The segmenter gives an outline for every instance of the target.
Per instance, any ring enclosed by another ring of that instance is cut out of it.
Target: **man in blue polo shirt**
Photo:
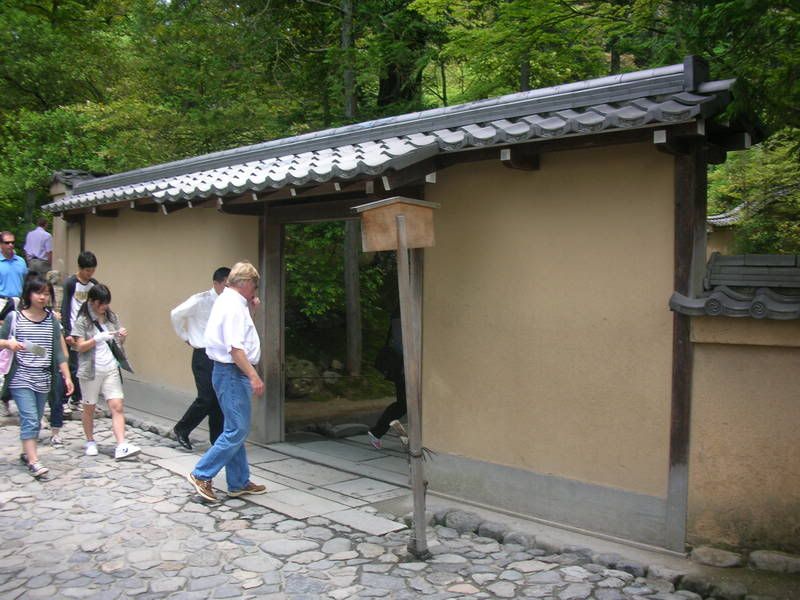
[[[27,272],[27,267],[24,259],[15,253],[14,248],[16,241],[13,233],[4,230],[0,234],[1,250],[2,256],[0,259],[0,299],[20,298],[22,291],[22,287],[24,278]]]
[[[27,272],[27,267],[24,259],[15,254],[14,247],[16,239],[13,233],[3,230],[0,234],[0,312],[4,308],[7,302],[13,302],[21,296],[24,277]],[[0,416],[9,416],[8,400],[3,400],[0,404]]]

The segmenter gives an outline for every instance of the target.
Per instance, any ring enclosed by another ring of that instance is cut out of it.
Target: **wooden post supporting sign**
[[[421,414],[421,376],[422,304],[421,271],[422,248],[433,246],[433,210],[438,204],[401,197],[394,197],[353,208],[362,215],[362,247],[364,251],[396,250],[399,292],[408,423],[408,445],[413,503],[413,532],[408,545],[409,552],[417,558],[426,559],[431,556],[427,547],[425,498],[426,484],[424,477]]]

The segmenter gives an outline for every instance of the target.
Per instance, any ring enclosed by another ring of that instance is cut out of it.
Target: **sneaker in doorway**
[[[85,456],[98,456],[98,450],[97,445],[95,441],[87,441],[85,448]]]
[[[262,485],[256,484],[250,481],[248,481],[245,486],[241,489],[235,490],[231,490],[228,492],[228,496],[233,497],[237,497],[249,494],[255,495],[262,494],[266,493],[266,486]]]
[[[50,471],[44,466],[43,466],[41,462],[34,462],[36,463],[29,464],[28,467],[30,473],[34,478],[38,478]]]
[[[375,449],[380,449],[382,448],[382,444],[381,439],[375,436],[369,431],[367,431],[367,435],[370,443]]]
[[[218,501],[213,489],[213,485],[212,480],[206,480],[197,478],[190,472],[187,476],[187,480],[193,485],[197,493],[205,500],[211,502],[216,502]]]
[[[140,453],[141,449],[135,445],[124,442],[116,446],[115,455],[115,460],[121,460],[130,458]]]
[[[53,435],[50,439],[50,445],[55,448],[61,448],[65,446],[61,437],[57,435]]]

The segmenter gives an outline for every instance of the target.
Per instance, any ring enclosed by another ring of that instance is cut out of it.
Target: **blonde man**
[[[211,481],[224,466],[229,496],[236,497],[246,494],[263,494],[267,489],[250,481],[245,442],[249,433],[251,414],[251,396],[263,394],[264,384],[253,366],[260,360],[260,341],[250,313],[259,303],[256,293],[259,280],[258,271],[248,262],[239,262],[233,266],[228,277],[228,284],[214,304],[205,331],[205,352],[213,362],[212,381],[224,418],[223,432],[201,458],[187,478],[201,497],[210,502],[217,502]]]

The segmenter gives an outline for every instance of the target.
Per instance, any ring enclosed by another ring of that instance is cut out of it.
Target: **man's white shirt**
[[[261,344],[256,329],[248,308],[247,300],[238,292],[231,288],[225,288],[214,304],[205,331],[205,345],[207,357],[215,361],[225,363],[234,363],[231,353],[231,348],[237,348],[243,350],[247,359],[250,364],[256,364],[260,360]]]
[[[171,311],[171,319],[172,325],[177,335],[196,349],[205,347],[205,330],[214,304],[219,296],[213,288],[208,290],[194,294],[185,301]]]

